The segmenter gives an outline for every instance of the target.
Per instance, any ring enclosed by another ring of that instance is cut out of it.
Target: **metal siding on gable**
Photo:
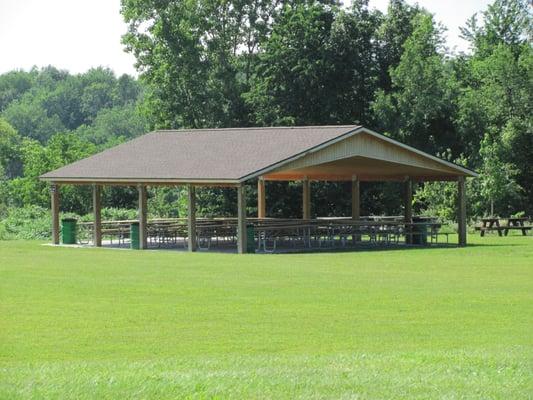
[[[291,162],[276,170],[275,172],[294,170],[318,165],[352,157],[363,157],[392,162],[405,165],[447,173],[458,173],[455,171],[437,162],[384,141],[365,133],[359,133],[315,152],[310,153],[301,158]]]

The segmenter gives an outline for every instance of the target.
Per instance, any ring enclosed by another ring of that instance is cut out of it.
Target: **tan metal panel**
[[[365,133],[361,133],[338,142],[320,150],[309,154],[282,167],[277,172],[302,169],[302,168],[313,167],[328,163],[332,167],[330,173],[334,174],[335,170],[334,163],[354,157],[361,157],[404,165],[411,167],[422,168],[438,172],[457,174],[456,171],[428,158],[415,153]],[[341,172],[343,165],[339,162],[339,172]],[[396,174],[401,173],[395,166],[394,171]]]

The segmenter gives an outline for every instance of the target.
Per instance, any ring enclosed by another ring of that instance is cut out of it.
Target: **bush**
[[[34,239],[49,239],[51,236],[51,219],[50,210],[39,206],[28,206],[23,208],[8,208],[0,211],[0,240],[19,239],[24,239],[29,240]],[[102,220],[129,220],[137,218],[137,210],[130,209],[108,208],[102,208]],[[60,218],[74,218],[81,222],[88,222],[93,220],[93,214],[89,213],[82,216],[69,212],[65,213],[61,213]]]
[[[22,208],[7,208],[6,217],[0,221],[0,239],[48,239],[51,235],[51,222],[50,211],[44,208],[37,206],[29,206]]]

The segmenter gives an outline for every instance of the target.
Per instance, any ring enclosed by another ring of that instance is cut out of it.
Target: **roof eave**
[[[364,131],[369,134],[378,138],[399,146],[405,149],[413,152],[422,156],[429,158],[450,168],[457,170],[461,172],[463,176],[474,177],[479,177],[478,173],[472,170],[432,155],[400,142],[387,136],[378,133],[370,129],[362,127],[361,131]]]
[[[356,134],[364,128],[361,126],[355,126],[354,128],[332,139],[326,141],[318,145],[314,146],[288,158],[280,161],[271,165],[239,178],[239,181],[242,183],[248,180],[256,178],[284,165],[307,155],[311,154],[337,142]]]
[[[144,178],[140,177],[136,178],[103,178],[58,177],[42,176],[38,178],[43,181],[61,184],[96,184],[109,185],[113,184],[132,185],[142,184],[175,185],[195,184],[216,185],[237,185],[241,182],[237,179],[227,179],[205,178]]]
[[[341,140],[343,140],[351,136],[364,132],[378,138],[425,157],[451,168],[458,172],[456,176],[463,176],[476,178],[480,175],[474,171],[445,160],[427,153],[383,135],[362,126],[359,126],[351,130],[332,139],[304,151],[289,158],[252,173],[239,178],[240,183],[256,178],[295,160],[320,150]]]

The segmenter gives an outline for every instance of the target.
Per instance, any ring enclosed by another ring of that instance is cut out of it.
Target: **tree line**
[[[461,34],[469,42],[470,52],[455,54],[447,49],[443,38],[444,30],[425,9],[401,0],[391,0],[385,13],[369,8],[367,0],[354,0],[348,8],[335,1],[273,0],[238,1],[196,0],[185,2],[174,0],[122,0],[122,14],[129,27],[122,39],[127,50],[136,57],[140,80],[125,75],[117,77],[109,69],[97,68],[76,76],[52,67],[0,74],[0,213],[31,206],[48,207],[49,197],[46,185],[38,181],[38,175],[156,128],[240,127],[286,125],[361,124],[418,148],[477,170],[482,177],[469,183],[469,215],[533,213],[533,171],[532,86],[533,78],[532,19],[527,0],[496,0],[483,12],[467,20]],[[415,197],[415,210],[454,219],[454,186],[444,183],[418,185]],[[349,212],[349,187],[342,183],[313,183],[315,215],[342,215]],[[364,184],[361,205],[364,213],[401,213],[399,184]],[[273,216],[300,216],[299,183],[269,183],[267,191],[268,212]],[[205,189],[199,192],[200,213],[230,215],[234,212],[234,192],[221,189]],[[184,211],[184,200],[180,189],[170,188],[151,191],[151,209],[162,215],[178,215]],[[90,211],[90,196],[85,188],[63,188],[63,210],[82,214]],[[135,190],[125,188],[105,189],[104,205],[125,208],[135,208]]]

